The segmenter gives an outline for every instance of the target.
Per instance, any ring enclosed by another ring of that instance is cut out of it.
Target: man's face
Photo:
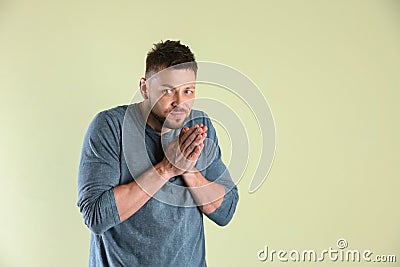
[[[149,116],[153,117],[157,121],[164,127],[171,129],[176,129],[182,127],[183,123],[190,113],[194,102],[195,92],[195,72],[189,69],[177,69],[169,68],[159,72],[151,77],[149,79],[146,83],[148,91],[149,102],[152,108]]]

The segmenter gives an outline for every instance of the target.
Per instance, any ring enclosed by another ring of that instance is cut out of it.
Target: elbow
[[[81,212],[84,222],[87,227],[92,233],[96,235],[100,235],[104,233],[107,229],[106,228],[101,221],[97,218],[98,216],[92,207],[86,207],[88,206],[81,208]]]
[[[227,226],[230,221],[230,219],[226,220],[216,221],[216,223],[217,225],[222,227]]]
[[[107,230],[102,223],[99,222],[90,218],[84,218],[84,221],[86,225],[91,232],[96,235],[100,235],[104,233]]]
[[[78,204],[81,213],[85,224],[92,233],[96,235],[101,235],[109,229],[119,223],[119,219],[118,214],[116,215],[114,210],[112,206],[108,206],[103,204],[100,198],[93,201],[84,201]]]
[[[226,202],[222,204],[221,205],[217,210],[207,216],[211,219],[219,226],[223,227],[228,225],[232,219],[234,214],[235,213],[238,200],[238,196],[236,192],[233,196],[227,197]]]
[[[236,211],[237,206],[239,198],[239,196],[236,188],[228,193],[232,196],[232,198],[227,215],[218,223],[216,223],[220,226],[225,226],[229,224],[229,223],[232,219]]]
[[[218,208],[216,210],[210,211],[203,207],[201,208],[200,208],[203,213],[212,220],[219,226],[225,226],[231,221],[232,217],[233,214],[229,214],[226,216],[222,217],[219,211],[218,210],[217,212]],[[219,215],[215,215],[218,213],[219,213]]]
[[[218,220],[215,220],[215,222],[217,225],[222,227],[227,226],[232,219],[233,217],[233,213],[231,214],[229,214],[225,217]]]

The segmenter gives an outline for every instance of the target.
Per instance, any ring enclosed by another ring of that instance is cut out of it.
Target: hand
[[[186,128],[182,129],[180,135],[169,144],[165,152],[165,157],[160,163],[163,167],[164,172],[166,173],[168,178],[183,174],[192,171],[204,146],[203,142],[207,136],[206,132],[208,127],[201,124],[196,124],[190,128]]]

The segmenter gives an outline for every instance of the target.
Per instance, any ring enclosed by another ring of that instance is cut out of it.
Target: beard
[[[184,122],[189,115],[187,111],[181,108],[177,108],[167,113],[169,114],[172,112],[185,112],[186,114],[186,116],[184,118],[180,119],[175,119],[171,117],[173,116],[167,116],[167,117],[156,113],[156,112],[153,107],[153,109],[151,109],[150,114],[154,118],[161,124],[163,128],[173,129],[177,129],[181,128]]]

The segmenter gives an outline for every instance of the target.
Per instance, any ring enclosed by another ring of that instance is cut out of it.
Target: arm
[[[166,150],[164,159],[153,167],[145,172],[134,181],[128,184],[116,186],[114,189],[114,193],[117,207],[120,219],[121,222],[129,218],[135,213],[171,178],[182,174],[185,170],[192,169],[203,147],[202,142],[206,136],[199,125],[196,125],[189,129],[187,127],[179,136],[169,144]]]
[[[227,225],[232,218],[236,208],[239,198],[237,188],[233,182],[227,169],[221,159],[221,154],[215,130],[209,119],[205,116],[205,122],[207,126],[203,127],[204,132],[207,131],[211,142],[204,142],[207,143],[202,152],[203,160],[206,159],[206,162],[212,162],[201,172],[194,168],[191,172],[185,172],[182,176],[194,199],[199,206],[200,210],[210,219],[221,226]]]
[[[189,188],[192,195],[197,204],[202,212],[206,214],[210,214],[216,210],[220,207],[223,201],[225,193],[224,187],[220,184],[207,180],[200,172],[195,169],[193,172],[188,172],[183,174],[182,177]]]
[[[114,189],[114,194],[119,216],[121,223],[127,219],[137,212],[144,204],[148,202],[155,193],[167,182],[169,178],[165,170],[161,164],[158,164],[151,168],[145,172],[138,178],[134,181],[130,183],[123,185],[116,186]]]
[[[230,222],[235,212],[239,197],[237,188],[230,179],[229,172],[225,169],[221,175],[216,176],[221,178],[222,182],[212,182],[202,175],[200,172],[196,171],[193,173],[183,175],[183,178],[188,186],[192,195],[202,212],[210,219],[220,226],[225,226]],[[210,169],[206,177],[215,177],[212,173],[218,172],[224,166],[222,162],[215,164],[221,166]]]
[[[120,223],[118,212],[115,202],[113,188],[119,184],[120,174],[120,138],[121,132],[118,126],[118,122],[110,111],[103,111],[95,116],[89,126],[83,142],[79,168],[78,173],[78,200],[77,204],[83,217],[85,223],[92,232],[96,234],[101,234],[108,229]]]
[[[168,177],[163,176],[163,169],[157,166],[146,171],[134,181],[128,184],[120,185],[121,123],[117,118],[122,116],[114,111],[104,111],[95,116],[89,127],[84,139],[78,175],[78,206],[82,214],[85,223],[92,232],[96,234],[101,234],[112,227],[122,222],[131,216],[145,204],[157,190],[163,186],[166,182]]]
[[[137,212],[170,178],[183,173],[182,169],[174,167],[179,166],[184,169],[192,168],[192,165],[196,162],[185,160],[189,158],[197,157],[200,152],[198,146],[202,140],[194,140],[198,135],[193,135],[189,138],[190,133],[194,133],[194,128],[182,135],[171,143],[168,147],[167,153],[170,154],[169,159],[165,158],[158,164],[146,171],[134,181],[128,184],[123,185],[119,185],[120,173],[121,134],[117,119],[106,112],[102,112],[95,117],[88,129],[83,145],[79,169],[78,182],[78,206],[83,216],[85,223],[92,232],[96,234],[101,234],[112,227],[122,222]],[[175,153],[180,150],[175,147],[180,145],[178,139],[187,141],[183,147],[183,153]],[[170,159],[174,164],[169,161]]]

